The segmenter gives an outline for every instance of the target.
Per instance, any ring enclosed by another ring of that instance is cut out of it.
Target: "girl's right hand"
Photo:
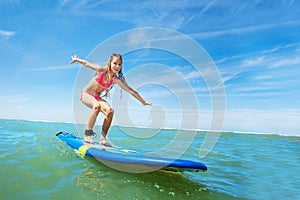
[[[72,59],[70,62],[70,64],[74,64],[73,63],[78,61],[79,57],[78,59],[77,55],[75,55],[71,57]]]

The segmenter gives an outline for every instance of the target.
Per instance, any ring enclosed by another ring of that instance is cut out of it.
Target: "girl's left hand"
[[[145,105],[152,106],[152,103],[148,102],[145,101],[143,104],[143,105],[147,106]]]

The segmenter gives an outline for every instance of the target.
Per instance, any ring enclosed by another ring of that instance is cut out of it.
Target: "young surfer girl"
[[[77,62],[91,69],[95,70],[96,74],[84,88],[81,93],[81,101],[87,106],[92,109],[92,111],[89,116],[85,132],[84,141],[91,144],[94,142],[92,136],[94,136],[93,128],[95,124],[99,112],[102,112],[105,116],[104,123],[103,121],[102,131],[100,139],[100,145],[111,146],[106,137],[112,121],[114,112],[113,108],[100,96],[105,90],[107,96],[110,87],[114,84],[117,84],[123,89],[129,93],[144,105],[153,105],[146,101],[140,96],[138,92],[131,88],[125,81],[122,71],[122,56],[119,54],[112,54],[109,58],[107,63],[105,67],[89,62],[83,59],[78,58],[76,55],[72,56],[71,64]]]

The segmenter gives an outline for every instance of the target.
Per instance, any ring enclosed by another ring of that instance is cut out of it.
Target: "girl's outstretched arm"
[[[152,106],[152,103],[150,103],[146,101],[140,96],[138,92],[133,89],[126,83],[124,79],[118,79],[117,84],[123,89],[129,93],[144,105],[147,105]]]
[[[83,65],[96,71],[104,71],[106,68],[102,66],[92,63],[89,62],[83,59],[81,59],[78,57],[76,56],[78,55],[74,55],[73,57],[72,55],[72,61],[71,59],[70,64],[73,64],[74,62],[78,62]]]

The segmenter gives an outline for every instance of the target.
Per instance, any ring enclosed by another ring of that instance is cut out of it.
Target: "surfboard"
[[[82,138],[73,135],[66,132],[60,132],[56,134],[59,139],[63,141],[69,146],[77,151],[80,155],[92,157],[109,166],[118,170],[136,173],[144,172],[148,172],[156,170],[163,169],[174,171],[189,171],[196,172],[207,171],[206,165],[200,162],[190,160],[182,159],[175,159],[156,156],[151,156],[131,150],[113,147],[100,146],[99,143],[93,145],[89,144],[85,144]]]

